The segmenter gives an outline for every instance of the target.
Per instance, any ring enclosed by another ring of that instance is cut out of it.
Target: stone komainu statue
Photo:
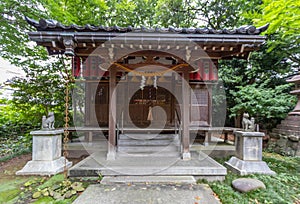
[[[55,129],[54,127],[55,119],[54,114],[53,112],[49,112],[47,119],[46,116],[43,116],[42,119],[42,129]]]
[[[255,120],[252,116],[250,120],[249,119],[249,115],[248,113],[244,113],[243,116],[242,122],[242,126],[243,130],[248,131],[255,131]]]

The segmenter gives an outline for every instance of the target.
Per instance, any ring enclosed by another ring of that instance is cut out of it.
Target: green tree
[[[262,5],[259,7],[261,8],[260,12],[250,11],[245,15],[253,19],[254,23],[258,26],[269,23],[271,24],[266,32],[270,37],[268,42],[270,46],[269,51],[277,52],[281,59],[287,58],[294,62],[298,68],[300,64],[300,26],[300,2],[292,0],[264,0]]]
[[[194,8],[191,7],[193,1],[189,0],[186,1],[182,0],[158,0],[155,9],[156,13],[155,14],[155,19],[157,23],[157,25],[164,27],[187,27],[196,26],[197,22],[195,20],[196,16],[194,15],[196,14]]]
[[[12,63],[22,68],[26,74],[26,78],[14,78],[9,85],[15,89],[13,101],[9,104],[13,104],[14,108],[20,112],[18,118],[25,119],[24,123],[28,123],[34,126],[40,122],[42,115],[47,115],[49,110],[61,113],[61,107],[63,107],[63,100],[64,92],[62,88],[63,80],[62,73],[58,71],[61,64],[58,60],[49,57],[45,49],[39,46],[34,46],[30,41],[27,34],[32,28],[29,25],[25,20],[25,16],[37,19],[42,17],[47,18],[46,10],[45,10],[40,2],[36,0],[30,2],[21,0],[4,0],[0,7],[0,14],[1,19],[0,24],[0,56],[8,60]],[[17,123],[18,119],[13,120]]]
[[[249,61],[235,59],[230,62],[226,61],[220,63],[220,73],[225,85],[230,114],[234,116],[245,110],[256,114],[262,109],[256,108],[261,106],[243,106],[243,103],[251,103],[251,98],[247,99],[247,93],[251,93],[256,89],[267,92],[274,90],[278,87],[283,91],[288,91],[287,87],[282,85],[286,76],[295,72],[290,65],[298,60],[299,38],[297,32],[299,28],[297,23],[290,20],[299,18],[290,13],[297,13],[299,9],[295,12],[292,8],[298,8],[299,3],[291,3],[284,8],[285,3],[280,0],[273,2],[267,0],[262,3],[260,0],[251,1],[241,0],[213,0],[209,1],[181,0],[172,1],[168,0],[111,0],[34,0],[30,2],[23,0],[4,0],[0,6],[1,20],[0,56],[4,57],[23,68],[27,75],[27,79],[17,79],[11,84],[16,90],[14,103],[22,109],[27,109],[25,105],[42,107],[44,113],[59,106],[58,111],[63,105],[63,77],[65,72],[61,58],[48,57],[45,49],[39,46],[34,46],[30,43],[26,32],[32,29],[24,20],[24,15],[35,19],[44,18],[51,18],[66,24],[75,24],[82,25],[89,24],[109,26],[132,26],[136,27],[142,25],[151,27],[160,26],[167,27],[171,26],[176,27],[205,26],[217,29],[237,27],[244,24],[250,24],[253,19],[261,19],[255,24],[259,26],[269,21],[268,11],[272,17],[273,10],[266,7],[282,4],[277,17],[282,15],[280,23],[280,28],[271,24],[269,42],[275,42],[264,47],[262,51],[253,53]],[[270,113],[283,117],[282,113],[287,109],[278,108],[278,115],[275,110]],[[269,96],[279,97],[283,98],[288,96],[270,93]],[[236,97],[243,98],[248,100],[237,100]],[[282,102],[275,105],[282,107]],[[264,102],[258,99],[257,104]],[[265,110],[270,109],[266,105]],[[263,113],[261,117],[268,114]],[[295,30],[291,31],[290,26]],[[272,20],[277,22],[276,18]]]

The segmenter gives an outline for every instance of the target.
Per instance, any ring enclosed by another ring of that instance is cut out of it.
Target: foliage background
[[[75,24],[82,25],[89,24],[111,26],[116,25],[120,26],[175,27],[188,27],[205,26],[216,29],[238,27],[245,24],[252,24],[259,26],[270,22],[270,26],[266,33],[268,40],[261,50],[252,54],[248,60],[220,61],[219,72],[225,86],[227,101],[227,116],[226,126],[240,126],[241,115],[245,111],[256,117],[261,126],[270,131],[288,112],[294,106],[296,99],[288,94],[291,89],[291,85],[286,85],[286,78],[298,72],[299,62],[299,22],[300,2],[291,0],[256,0],[252,1],[242,0],[205,0],[201,1],[191,0],[58,0],[3,0],[0,6],[0,56],[21,67],[26,72],[26,78],[16,78],[8,85],[16,89],[13,100],[5,103],[7,107],[1,109],[0,122],[1,136],[13,135],[15,127],[21,127],[20,132],[38,127],[42,115],[46,115],[50,111],[54,111],[60,127],[62,123],[65,69],[64,62],[68,61],[63,56],[49,57],[43,47],[35,46],[28,38],[27,32],[33,30],[24,20],[24,16],[36,19],[44,18],[57,20],[65,24]]]

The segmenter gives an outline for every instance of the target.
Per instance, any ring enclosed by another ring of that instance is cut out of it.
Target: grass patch
[[[13,199],[18,196],[18,195],[21,191],[21,190],[17,188],[13,188],[15,189],[12,189],[0,192],[0,203],[7,203]]]
[[[26,154],[31,152],[31,148],[27,148],[29,149],[22,149],[16,152],[12,153],[8,155],[6,155],[0,158],[0,162],[4,162],[14,158],[21,155]]]
[[[42,184],[38,186],[39,189],[43,189],[47,187],[50,187],[63,181],[64,179],[64,175],[62,174],[58,174],[53,176],[52,177]]]
[[[263,160],[268,164],[271,169],[277,173],[277,176],[263,175],[257,175],[259,174],[244,176],[244,177],[260,179],[266,185],[266,189],[262,189],[242,194],[234,190],[231,186],[233,180],[241,177],[229,171],[224,182],[213,182],[209,184],[213,191],[218,195],[221,200],[222,204],[241,203],[279,203],[281,204],[296,203],[300,202],[300,157],[289,157],[283,156],[273,153],[263,153]],[[219,160],[220,163],[224,164],[225,159],[221,159],[223,160]]]
[[[30,136],[20,136],[16,137],[0,137],[0,162],[4,162],[13,158],[21,155],[27,153],[31,152],[32,141]]]
[[[73,202],[78,197],[73,197],[69,199],[65,199],[63,200],[57,201],[51,197],[42,197],[39,199],[32,203],[35,204],[69,204]]]
[[[30,179],[28,178],[21,178],[23,179],[13,180],[4,180],[1,182],[0,189],[0,203],[14,203],[15,200],[20,196],[21,192],[21,185],[28,180]]]

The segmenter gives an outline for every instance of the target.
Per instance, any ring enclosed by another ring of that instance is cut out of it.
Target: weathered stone
[[[289,146],[287,146],[285,150],[285,155],[290,156],[294,156],[296,152],[295,151],[294,149]]]
[[[285,120],[281,121],[281,124],[277,125],[277,127],[276,128],[272,130],[271,136],[278,139],[277,141],[277,145],[275,146],[274,151],[281,154],[292,156],[298,156],[300,153],[300,145],[298,145],[300,138],[300,115],[298,114],[294,115],[294,110],[293,112],[289,114]]]
[[[295,156],[300,156],[300,142],[298,142],[297,150],[296,151]]]
[[[95,152],[95,153],[73,166],[69,171],[69,176],[97,176],[100,174],[103,176],[114,176],[127,175],[134,176],[150,176],[148,175],[166,176],[175,175],[180,176],[184,175],[185,176],[189,175],[198,176],[210,181],[220,180],[224,180],[227,173],[227,169],[223,166],[209,157],[209,156],[201,152],[191,152],[192,159],[188,161],[184,161],[178,157],[179,158],[161,157],[118,157],[112,161],[106,161],[106,152],[104,151]]]
[[[288,139],[294,142],[298,142],[299,140],[299,136],[294,135],[290,135],[289,137],[288,135]]]
[[[27,162],[23,169],[15,173],[18,175],[53,175],[64,171],[65,167],[68,168],[73,164],[65,158],[61,156],[62,136],[63,130],[43,130],[39,131],[33,131],[30,133],[33,137],[32,156],[32,161]]]
[[[262,174],[268,174],[272,175],[277,174],[270,169],[266,163],[262,161],[262,138],[264,135],[264,133],[258,132],[246,132],[238,131],[235,132],[236,140],[236,157],[232,157],[228,162],[225,162],[226,167],[227,167],[235,173],[237,173],[241,175],[245,175],[257,173]]]
[[[264,189],[266,188],[263,182],[260,181],[260,180],[248,178],[241,178],[234,180],[232,183],[233,188],[238,191],[244,193],[254,190],[259,189]]]
[[[221,202],[217,200],[209,186],[205,184],[198,185],[192,184],[186,184],[181,186],[169,184],[164,185],[158,184],[142,184],[130,185],[126,184],[118,185],[115,184],[111,185],[105,185],[100,184],[96,185],[91,185],[72,203],[77,204],[86,204],[103,203],[107,204],[124,203],[136,204],[145,203],[153,203],[157,204],[162,203],[183,204],[188,203],[201,203],[218,204]]]
[[[277,146],[280,148],[282,149],[280,150],[285,149],[287,143],[287,139],[286,139],[283,137],[282,137],[278,140],[277,141]]]
[[[101,181],[101,184],[106,184],[125,183],[164,183],[171,184],[169,183],[186,184],[196,184],[196,181],[194,177],[192,176],[119,176],[113,177],[109,176],[105,176]]]
[[[262,158],[262,138],[264,135],[264,133],[258,132],[247,132],[237,131],[236,133],[235,131],[236,141],[236,155],[239,159],[251,161],[260,161]]]
[[[275,175],[276,173],[270,169],[266,163],[267,162],[261,161],[245,161],[235,157],[231,157],[229,161],[227,162],[225,162],[225,166],[233,172],[238,174],[240,175],[259,174]]]

